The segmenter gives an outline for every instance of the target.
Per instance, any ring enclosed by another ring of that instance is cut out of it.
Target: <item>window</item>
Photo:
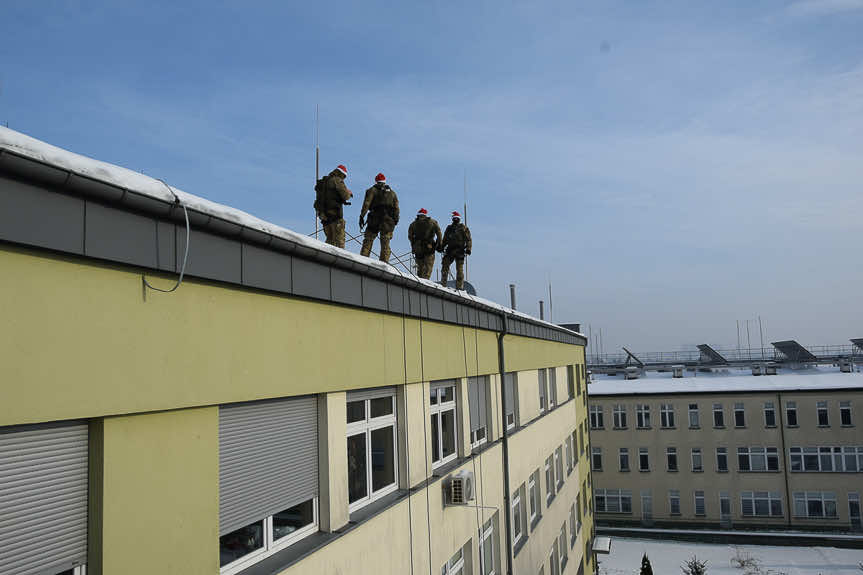
[[[561,575],[560,566],[560,559],[558,545],[558,540],[556,537],[551,548],[548,559],[549,563],[549,575]]]
[[[582,395],[582,365],[576,365],[575,375],[576,377],[576,393],[578,397]]]
[[[783,516],[781,494],[778,492],[743,491],[740,495],[741,503],[741,514],[745,517],[779,517]]]
[[[479,536],[480,541],[479,545],[480,553],[480,575],[495,575],[497,572],[497,557],[495,541],[495,525],[497,518],[496,513],[494,518],[488,520],[484,525]]]
[[[594,490],[594,498],[595,508],[598,513],[632,513],[632,493],[630,490],[610,489],[598,488]]]
[[[468,391],[470,434],[471,447],[475,447],[487,442],[488,426],[488,395],[489,381],[487,376],[475,377],[468,378]]]
[[[567,384],[568,398],[572,400],[575,396],[575,387],[574,366],[570,365],[566,367],[567,380]]]
[[[737,449],[739,471],[751,471],[755,472],[762,471],[779,471],[779,466],[778,449],[775,447],[739,447]]]
[[[627,417],[625,405],[618,404],[613,406],[613,425],[615,429],[627,429]]]
[[[843,426],[852,426],[851,405],[851,401],[840,401],[840,424]]]
[[[672,515],[681,515],[680,500],[680,494],[679,490],[669,490],[669,513]]]
[[[457,551],[443,566],[441,570],[441,575],[463,575],[465,571],[464,547]]]
[[[576,496],[576,536],[580,532],[582,519],[582,508],[581,503],[582,499],[581,494],[577,493]]]
[[[433,383],[430,389],[430,407],[432,455],[432,468],[436,467],[456,459],[456,385],[452,382],[446,383]]]
[[[636,406],[636,418],[637,428],[642,429],[647,429],[651,427],[650,420],[650,406],[645,404],[640,404]]]
[[[542,414],[548,407],[548,392],[547,373],[545,369],[538,369],[538,382],[539,404],[539,410]]]
[[[677,451],[675,447],[667,447],[666,451],[667,459],[667,471],[678,471]]]
[[[793,508],[795,517],[823,518],[826,517],[837,517],[837,506],[835,493],[831,492],[826,492],[814,491],[812,492],[794,492],[793,495],[794,504]]]
[[[786,401],[786,422],[787,426],[792,427],[798,427],[797,410],[796,401]]]
[[[745,427],[745,414],[744,405],[742,402],[734,403],[734,419],[735,427],[742,428],[740,427]]]
[[[692,468],[692,472],[703,472],[702,452],[701,448],[692,448],[691,452]]]
[[[558,539],[558,546],[560,557],[560,570],[562,574],[566,565],[568,561],[568,554],[566,542],[566,524],[565,521],[561,528],[560,533]]]
[[[563,460],[562,447],[559,446],[555,452],[555,459],[557,482],[557,486],[558,490],[563,486],[565,477],[563,471]]]
[[[580,455],[584,456],[585,452],[585,446],[583,426],[583,421],[579,428],[578,432],[579,436],[579,447]]]
[[[689,427],[692,428],[700,428],[700,417],[698,405],[693,403],[688,405]]]
[[[730,496],[728,492],[719,492],[720,508],[720,520],[726,521],[730,520],[731,516],[731,501]]]
[[[353,511],[397,489],[397,447],[395,398],[394,391],[388,390],[383,392],[365,391],[354,394],[349,392],[346,406],[347,416],[347,451],[348,489],[350,510]]]
[[[825,427],[829,426],[829,421],[828,412],[827,401],[819,401],[816,403],[817,417],[817,422],[819,427]]]
[[[630,471],[629,462],[629,455],[628,448],[619,448],[619,471],[626,472]]]
[[[579,450],[577,431],[572,431],[571,437],[573,448],[573,454],[574,466],[578,465],[579,454],[578,456]]]
[[[513,534],[513,544],[518,543],[521,539],[527,535],[526,518],[526,511],[524,501],[524,495],[525,487],[523,483],[512,495],[511,506],[511,515]]]
[[[549,409],[553,408],[558,405],[557,389],[556,378],[556,368],[550,368],[546,370],[548,377],[549,401]]]
[[[600,429],[604,428],[603,414],[603,410],[602,406],[596,405],[591,405],[589,409],[590,413],[590,425],[591,429]]]
[[[517,372],[504,373],[504,395],[506,418],[506,426],[507,430],[513,429],[518,425],[517,410],[518,397],[517,392]]]
[[[602,471],[602,449],[599,447],[592,447],[592,470],[597,471]]]
[[[549,456],[545,462],[546,491],[546,496],[547,504],[549,506],[554,497],[555,491],[554,475],[553,460],[553,456]]]
[[[672,404],[661,404],[660,418],[661,428],[674,428],[675,426],[674,409]]]
[[[704,490],[695,490],[694,493],[694,507],[696,516],[706,516]]]
[[[538,469],[529,477],[528,488],[529,510],[530,520],[532,524],[541,516],[540,491],[539,480],[539,471]]]
[[[642,446],[639,450],[639,471],[649,471],[649,461],[648,448]]]
[[[573,547],[577,538],[577,534],[578,530],[576,516],[576,510],[575,503],[572,503],[570,510],[569,518],[570,538],[570,546]]]
[[[836,446],[834,447],[790,447],[790,463],[792,472],[863,472],[863,446]]]
[[[573,457],[572,436],[568,435],[565,440],[565,450],[567,470],[567,475],[571,474],[573,467]]]
[[[723,447],[717,447],[716,450],[717,472],[728,472],[728,463],[727,448]]]
[[[765,427],[776,427],[776,417],[774,403],[772,402],[764,402],[764,415]]]
[[[724,414],[723,407],[721,403],[713,403],[713,420],[715,428],[724,428]]]

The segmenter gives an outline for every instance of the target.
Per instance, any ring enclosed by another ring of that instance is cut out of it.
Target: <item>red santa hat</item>
[[[452,213],[452,217],[455,218],[459,218],[461,217],[459,213],[460,212],[454,211]]]
[[[418,210],[417,214],[420,215],[427,215],[428,213],[428,211],[424,208],[422,208]]]
[[[386,178],[384,174],[382,173],[378,173],[375,178],[375,182],[378,183],[386,183]]]
[[[346,176],[347,176],[347,168],[343,165],[338,165],[336,169],[342,173]]]

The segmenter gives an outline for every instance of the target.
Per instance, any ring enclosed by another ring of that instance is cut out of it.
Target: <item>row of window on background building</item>
[[[542,413],[553,409],[559,404],[557,392],[557,377],[556,368],[545,368],[538,370],[538,386],[539,412]],[[566,366],[568,399],[572,399],[578,396],[583,396],[586,402],[587,396],[586,389],[584,393],[582,388],[585,378],[584,365]]]
[[[660,429],[676,429],[675,404],[664,403],[660,405]],[[635,404],[636,429],[651,429],[651,404]],[[614,430],[623,430],[628,428],[626,404],[613,404],[612,409],[612,422]],[[600,405],[590,405],[589,412],[591,429],[604,429],[604,408]],[[818,427],[828,427],[830,423],[828,401],[816,401],[816,419]],[[769,401],[763,403],[763,423],[766,428],[777,427],[775,402]],[[746,427],[746,409],[743,402],[734,402],[732,411],[734,427],[741,428]],[[697,429],[701,427],[701,419],[699,403],[689,403],[688,408],[688,424],[690,429]],[[839,401],[840,422],[841,426],[853,426],[851,401]],[[713,428],[725,428],[725,409],[722,403],[712,403]],[[786,425],[790,427],[798,427],[798,415],[796,401],[786,401]]]

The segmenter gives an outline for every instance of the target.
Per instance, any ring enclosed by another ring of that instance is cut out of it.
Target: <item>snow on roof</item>
[[[172,204],[176,196],[188,209],[277,237],[311,249],[349,260],[421,283],[430,288],[466,299],[542,325],[584,337],[582,334],[509,308],[492,301],[442,286],[438,283],[411,275],[389,264],[359,255],[282,227],[237,209],[229,207],[183,191],[167,184],[160,180],[128,169],[71,152],[10,129],[0,126],[0,148],[21,156],[98,181]]]
[[[699,375],[695,377],[673,378],[671,373],[656,375],[668,377],[650,377],[641,379],[627,380],[612,378],[601,378],[588,385],[589,396],[638,395],[648,394],[659,395],[668,395],[678,393],[699,393],[800,391],[834,389],[856,389],[863,390],[863,373],[842,373],[838,371],[829,372],[822,369],[808,369],[776,375],[754,376],[750,374],[744,375],[722,373]]]

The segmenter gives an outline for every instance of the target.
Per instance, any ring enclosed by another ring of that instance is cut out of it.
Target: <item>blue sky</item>
[[[863,336],[859,298],[863,277],[860,241],[863,209],[863,0],[801,0],[789,2],[367,2],[351,4],[298,2],[40,2],[4,0],[0,16],[0,122],[50,143],[160,177],[181,188],[305,233],[313,230],[314,110],[320,104],[323,170],[344,162],[351,172],[347,183],[359,196],[381,170],[400,195],[404,223],[396,232],[396,253],[407,252],[406,223],[424,206],[445,225],[449,211],[462,208],[464,172],[468,178],[469,222],[475,240],[469,275],[483,295],[505,303],[510,282],[518,283],[520,308],[534,314],[550,280],[554,287],[554,319],[602,326],[606,352],[622,345],[647,352],[699,343],[736,346],[736,319],[766,318],[768,339],[796,338],[805,344],[832,344]],[[348,228],[356,231],[359,202],[348,210]]]

